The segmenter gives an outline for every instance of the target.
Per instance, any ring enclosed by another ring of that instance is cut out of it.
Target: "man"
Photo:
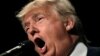
[[[93,53],[93,56],[100,56],[98,53],[100,53],[100,51],[96,50],[96,53],[93,49],[95,48],[90,48],[88,52],[88,48],[86,45],[85,37],[82,27],[80,20],[77,16],[74,8],[68,0],[34,0],[29,3],[21,10],[17,16],[22,23],[22,25],[24,29],[28,36],[28,39],[32,41],[35,45],[35,51],[41,56],[92,56]],[[91,53],[90,51],[89,53],[90,49],[92,51],[92,55]]]

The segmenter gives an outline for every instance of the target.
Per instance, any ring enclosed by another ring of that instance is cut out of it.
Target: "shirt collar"
[[[84,43],[80,42],[76,45],[76,46],[74,50],[73,51],[70,56],[87,56],[87,48]]]

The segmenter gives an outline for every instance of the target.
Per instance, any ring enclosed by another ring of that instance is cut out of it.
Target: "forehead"
[[[49,6],[37,6],[35,7],[34,7],[25,14],[24,18],[26,18],[32,15],[35,15],[41,13],[48,15],[49,14],[52,12],[52,8]]]

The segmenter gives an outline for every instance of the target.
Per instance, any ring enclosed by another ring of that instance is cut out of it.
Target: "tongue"
[[[39,48],[40,48],[44,47],[45,43],[42,39],[38,38],[34,40],[36,41],[35,42]]]

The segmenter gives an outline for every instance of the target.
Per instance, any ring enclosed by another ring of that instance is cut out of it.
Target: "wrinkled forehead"
[[[26,18],[30,16],[35,15],[40,13],[47,14],[48,15],[50,11],[51,13],[52,8],[51,10],[50,6],[36,6],[34,7],[30,10],[24,15],[24,18]]]

